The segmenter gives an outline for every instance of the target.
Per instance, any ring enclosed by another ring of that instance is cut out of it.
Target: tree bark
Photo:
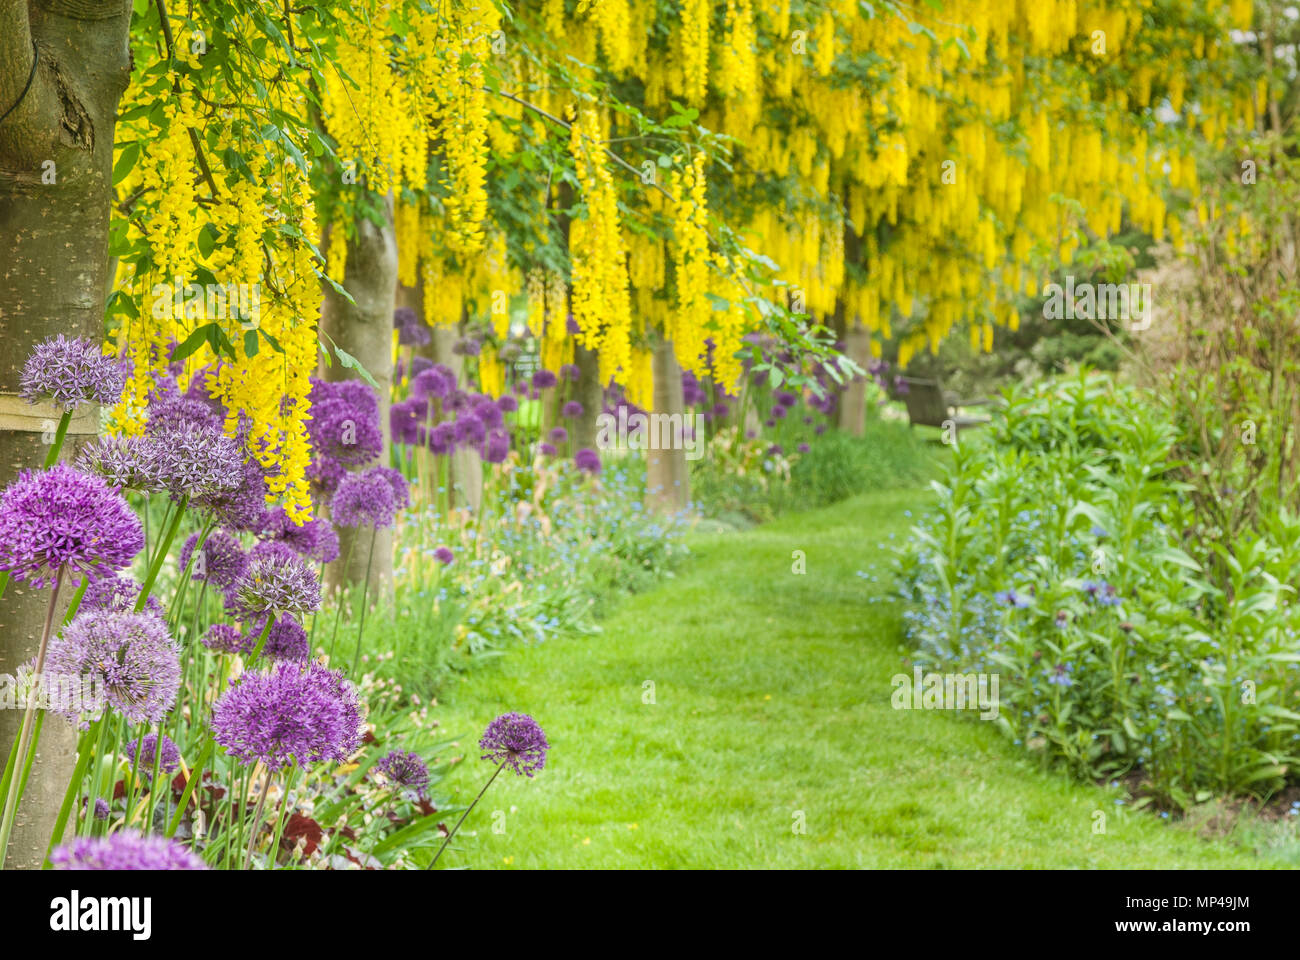
[[[646,502],[648,508],[666,513],[675,512],[686,508],[690,498],[689,467],[683,449],[647,450],[647,479]],[[662,340],[655,348],[652,361],[654,388],[654,416],[660,414],[685,416],[681,372],[674,355],[671,342]],[[655,430],[653,434],[660,435],[661,431]]]
[[[125,0],[92,4],[73,0],[0,0],[0,112],[13,108],[0,125],[0,391],[6,404],[14,403],[23,364],[34,343],[59,333],[101,340],[108,262],[107,250],[115,121],[119,100],[128,83],[130,4]],[[26,793],[18,810],[6,867],[39,868],[65,787],[74,765],[76,730],[58,716],[47,718]],[[36,654],[50,592],[11,582],[0,605],[0,672],[11,673]],[[42,466],[48,450],[44,433],[21,429],[0,429],[0,485],[7,485],[21,469]],[[22,711],[0,711],[0,757],[6,758],[21,725]],[[65,584],[55,616],[61,618],[74,591]],[[75,442],[70,433],[65,450]]]
[[[572,385],[573,391],[572,399],[577,400],[583,407],[583,414],[571,423],[575,450],[585,448],[596,449],[596,439],[598,432],[596,418],[603,410],[604,386],[600,381],[598,352],[575,344],[575,362],[580,374],[577,383]]]
[[[381,430],[384,441],[379,463],[389,464],[389,411],[393,370],[392,357],[392,331],[397,271],[397,255],[391,196],[385,202],[385,214],[382,226],[363,216],[357,218],[354,235],[349,239],[342,285],[355,300],[351,304],[326,283],[320,327],[336,344],[357,359],[377,383]],[[339,528],[340,561],[330,564],[326,580],[329,589],[363,581],[369,560],[370,574],[368,591],[370,598],[377,599],[391,589],[393,564],[393,528],[378,529],[371,558],[371,530]],[[322,371],[326,380],[338,381],[356,377],[356,372],[334,361]],[[343,242],[343,238],[327,238],[327,242]],[[350,557],[345,569],[343,560]]]
[[[854,436],[863,437],[865,426],[866,381],[864,376],[856,376],[847,383],[840,395],[837,416],[839,427]],[[860,323],[856,323],[845,333],[845,354],[865,370],[870,360],[870,334]]]

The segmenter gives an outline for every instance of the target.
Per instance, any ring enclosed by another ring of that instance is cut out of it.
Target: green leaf
[[[138,141],[129,144],[123,148],[113,168],[112,175],[112,184],[117,185],[130,173],[139,157],[140,153],[140,147]]]
[[[199,325],[181,344],[177,346],[172,355],[172,362],[178,362],[188,357],[194,353],[204,344],[209,342],[212,331],[218,328],[218,324],[214,323]]]
[[[256,330],[246,330],[243,339],[244,352],[246,356],[250,358],[256,356],[259,350],[260,345]]]

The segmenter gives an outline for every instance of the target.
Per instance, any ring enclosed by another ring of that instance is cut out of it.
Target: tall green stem
[[[503,761],[481,790],[474,800],[462,815],[448,835],[430,863],[428,869],[432,869],[468,815],[486,792],[504,767],[507,761]]]

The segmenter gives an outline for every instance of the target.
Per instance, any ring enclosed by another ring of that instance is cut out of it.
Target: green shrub
[[[1148,798],[1187,807],[1217,792],[1268,795],[1293,779],[1300,742],[1300,611],[1292,585],[1300,572],[1300,517],[1280,508],[1262,530],[1239,537],[1234,553],[1217,544],[1197,548],[1191,498],[1170,456],[1177,437],[1168,412],[1153,395],[1083,373],[1067,381],[1010,391],[987,436],[963,440],[944,483],[935,482],[937,509],[917,526],[902,569],[908,641],[918,661],[939,672],[999,674],[1000,725],[1019,745],[1092,778],[1140,774]],[[1226,589],[1205,572],[1212,567],[1226,571]]]

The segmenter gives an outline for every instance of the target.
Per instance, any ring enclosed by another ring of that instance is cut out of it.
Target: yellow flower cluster
[[[449,250],[459,254],[471,254],[481,249],[486,238],[483,226],[487,216],[486,166],[488,161],[490,116],[486,83],[486,63],[491,55],[492,37],[499,30],[501,17],[491,0],[460,0],[439,11],[413,12],[417,23],[415,39],[425,60],[424,94],[444,146],[447,171],[441,185],[448,195],[444,201],[448,231],[445,241]]]
[[[682,76],[681,92],[688,104],[697,105],[703,102],[707,91],[710,44],[710,28],[711,4],[706,0],[682,0],[681,22],[679,30],[679,47]]]
[[[572,220],[569,229],[573,315],[580,328],[578,339],[583,346],[600,352],[600,379],[605,382],[630,366],[631,309],[626,251],[620,230],[617,191],[608,164],[604,162],[604,130],[597,112],[588,108],[581,110],[571,126],[569,147],[586,208],[586,218]]]
[[[498,357],[497,349],[495,345],[489,342],[483,344],[478,359],[479,390],[494,397],[499,397],[505,390],[505,373],[504,368]]]
[[[672,253],[676,293],[675,309],[668,314],[664,334],[672,342],[675,356],[682,367],[702,375],[704,371],[704,342],[712,308],[710,294],[710,258],[706,198],[705,155],[699,152],[680,175],[672,177],[670,191],[675,194]]]

